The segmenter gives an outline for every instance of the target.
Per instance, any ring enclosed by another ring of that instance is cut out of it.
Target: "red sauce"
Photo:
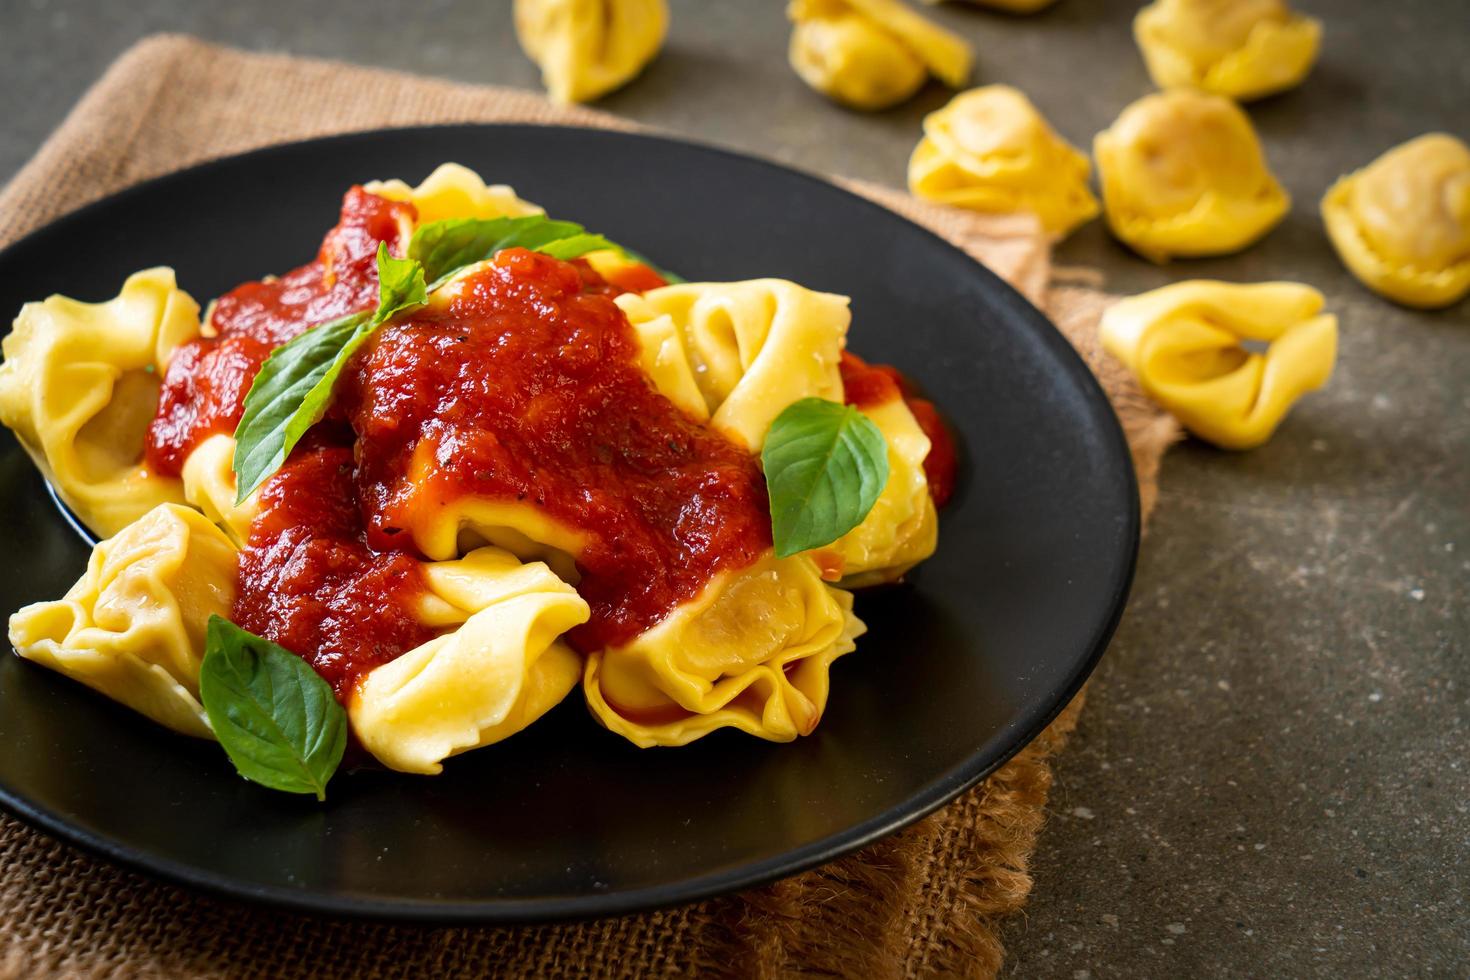
[[[953,495],[957,471],[957,454],[953,436],[935,404],[918,396],[913,384],[897,369],[887,365],[871,365],[854,354],[844,351],[840,365],[846,402],[859,408],[882,404],[902,397],[925,435],[930,439],[931,448],[923,463],[930,494],[937,507],[943,507]]]
[[[149,429],[144,457],[151,470],[177,476],[190,452],[213,434],[233,432],[242,414],[244,398],[260,366],[273,348],[314,325],[374,306],[377,298],[376,254],[380,242],[387,242],[392,253],[401,255],[406,247],[402,228],[416,216],[412,205],[388,201],[355,187],[344,197],[340,222],[327,236],[316,259],[284,276],[241,285],[218,299],[208,322],[217,336],[200,338],[181,347],[172,357],[164,379],[158,409]]]
[[[628,641],[697,593],[718,571],[749,566],[771,546],[765,483],[756,457],[657,394],[638,362],[638,340],[625,316],[606,294],[584,288],[588,270],[522,249],[511,249],[469,279],[444,309],[424,311],[381,330],[339,382],[338,399],[358,436],[359,488],[371,545],[393,548],[397,529],[463,495],[519,502],[584,535],[585,545],[575,557],[582,577],[577,589],[592,607],[592,619],[569,638],[584,651]],[[426,474],[413,474],[415,456],[434,460]]]

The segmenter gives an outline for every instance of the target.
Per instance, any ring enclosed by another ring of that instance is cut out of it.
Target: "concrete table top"
[[[1402,140],[1436,129],[1470,139],[1470,8],[1461,0],[1300,0],[1327,25],[1321,62],[1303,87],[1250,108],[1274,168],[1296,200],[1290,215],[1263,243],[1236,257],[1155,268],[1114,243],[1096,221],[1060,247],[1057,262],[1100,268],[1110,289],[1127,293],[1190,277],[1302,280],[1323,289],[1342,324],[1341,358],[1329,389],[1306,400],[1267,447],[1232,455],[1189,441],[1168,454],[1158,509],[1145,542],[1130,611],[1096,676],[1077,737],[1060,762],[1028,913],[1009,928],[1007,975],[1070,978],[1212,976],[1464,976],[1470,951],[1470,301],[1436,314],[1411,313],[1376,298],[1348,276],[1325,240],[1315,205],[1330,182]],[[11,0],[0,28],[0,180],[15,172],[116,54],[145,33],[181,30],[235,45],[349,60],[474,82],[536,87],[539,78],[512,38],[507,0],[333,0],[206,4],[175,0],[88,4],[77,0]],[[689,136],[819,170],[901,185],[922,117],[949,97],[934,85],[900,108],[873,116],[841,110],[807,90],[786,66],[782,3],[675,0],[668,47],[639,81],[601,102],[601,108]],[[1024,89],[1066,137],[1083,147],[1129,102],[1151,90],[1128,29],[1135,4],[1120,0],[1064,0],[1042,15],[1022,19],[952,4],[932,14],[976,43],[976,84],[1004,81]]]

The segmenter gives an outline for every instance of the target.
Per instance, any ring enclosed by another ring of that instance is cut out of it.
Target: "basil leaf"
[[[282,465],[300,438],[321,418],[330,403],[334,386],[350,358],[382,324],[408,309],[425,304],[427,297],[422,266],[410,259],[396,259],[389,255],[385,244],[380,244],[377,260],[379,279],[379,303],[373,314],[355,314],[314,327],[274,350],[263,364],[246,395],[242,417],[236,429],[233,464],[237,485],[237,504],[242,502]]]
[[[864,520],[890,478],[886,440],[875,424],[855,408],[818,398],[807,398],[795,402],[778,415],[768,431],[761,458],[766,478],[771,508],[773,538],[777,557],[784,557],[832,543]]]
[[[325,798],[325,787],[341,761],[347,741],[347,717],[329,685],[303,659],[215,614],[210,617],[199,682],[201,699],[216,737],[243,778],[273,789]]]

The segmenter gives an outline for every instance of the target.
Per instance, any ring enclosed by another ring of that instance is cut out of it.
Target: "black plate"
[[[80,686],[14,656],[0,658],[0,803],[47,831],[137,868],[224,893],[304,909],[404,919],[509,922],[611,914],[698,899],[797,872],[873,841],[935,809],[989,773],[1040,731],[1078,688],[1102,652],[1122,609],[1136,553],[1139,518],[1129,453],[1114,416],[1089,371],[1045,318],[993,275],[932,234],[828,183],[763,161],[666,139],[569,128],[461,126],[375,132],[272,148],[170,175],[82,209],[0,253],[0,312],[56,291],[92,301],[112,296],[128,273],[160,263],[176,268],[181,285],[202,301],[241,282],[309,260],[349,183],[396,175],[416,181],[445,159],[459,161],[548,208],[634,247],[693,280],[778,276],[853,297],[852,349],[914,376],[955,422],[964,451],[959,495],[943,515],[939,551],[906,586],[860,598],[858,611],[871,630],[835,668],[827,715],[813,736],[780,746],[725,731],[684,749],[639,750],[593,723],[577,693],[522,735],[451,761],[437,779],[382,773],[338,777],[326,805],[263,790],[238,778],[216,746],[172,735]],[[84,568],[88,549],[51,503],[41,479],[9,434],[0,436],[0,511],[7,515],[0,609],[61,595]]]

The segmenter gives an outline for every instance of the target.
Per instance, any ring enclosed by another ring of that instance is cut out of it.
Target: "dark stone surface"
[[[1303,0],[1327,24],[1323,59],[1304,87],[1251,107],[1273,165],[1296,199],[1291,215],[1266,241],[1237,257],[1156,268],[1130,255],[1094,222],[1060,248],[1059,262],[1099,266],[1115,291],[1144,289],[1176,278],[1299,279],[1324,289],[1343,324],[1340,363],[1330,388],[1304,402],[1269,446],[1229,455],[1191,441],[1170,452],[1130,611],[1093,684],[1078,736],[1062,760],[1028,914],[1009,930],[1010,974],[1051,977],[1464,975],[1470,960],[1470,538],[1470,302],[1433,315],[1391,307],[1355,284],[1324,239],[1315,204],[1332,179],[1404,139],[1438,128],[1470,139],[1470,6],[1462,0]],[[0,178],[19,168],[106,64],[139,35],[180,30],[235,44],[351,60],[472,81],[534,86],[537,75],[513,42],[504,0],[407,4],[373,0],[212,4],[165,0],[101,4],[10,0],[0,30]],[[643,78],[601,105],[631,118],[803,166],[899,184],[923,114],[947,99],[937,86],[890,113],[863,116],[831,106],[804,88],[785,66],[781,3],[673,2],[674,30],[665,52]],[[1066,136],[1082,145],[1149,86],[1128,31],[1133,4],[1065,0],[1039,17],[1017,18],[949,5],[933,14],[976,42],[979,82],[1006,81],[1026,90]]]

